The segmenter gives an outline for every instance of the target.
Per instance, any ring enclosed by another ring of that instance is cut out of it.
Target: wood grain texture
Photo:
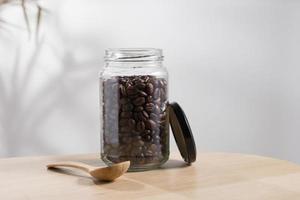
[[[46,164],[53,162],[66,160],[81,161],[99,166],[103,165],[98,155],[57,156],[16,158],[0,159],[0,199],[7,200],[15,199],[42,200],[70,200],[129,199],[177,199],[230,200],[258,199],[267,200],[277,200],[281,199],[296,200],[300,200],[300,166],[284,161],[274,159],[251,155],[220,153],[199,153],[197,162],[191,166],[186,166],[179,156],[174,156],[162,169],[144,172],[132,173],[127,173],[122,177],[114,182],[110,183],[97,182],[84,173],[68,170],[61,170],[51,171],[46,169]]]

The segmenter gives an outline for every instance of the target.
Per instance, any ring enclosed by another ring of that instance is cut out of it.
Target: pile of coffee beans
[[[167,82],[165,79],[152,76],[118,76],[103,80],[102,79],[103,91],[102,101],[103,115],[102,157],[110,161],[115,163],[123,161],[130,160],[132,168],[150,164],[158,164],[167,159],[169,152],[169,123],[167,113]]]

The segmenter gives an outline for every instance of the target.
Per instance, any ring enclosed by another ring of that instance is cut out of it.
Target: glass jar
[[[162,50],[149,48],[144,48],[140,49],[108,49],[105,53],[105,65],[100,74],[100,97],[101,119],[101,158],[108,165],[128,160],[131,161],[129,171],[139,171],[151,169],[158,167],[168,160],[169,154],[169,119],[167,111],[168,97],[168,74],[166,69],[162,64],[163,59]]]

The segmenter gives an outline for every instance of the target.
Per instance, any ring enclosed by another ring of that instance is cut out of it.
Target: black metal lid
[[[170,123],[174,137],[182,157],[183,157],[184,161],[190,164],[190,163],[195,162],[196,158],[196,147],[192,132],[185,114],[181,107],[180,107],[178,103],[174,102],[169,104],[169,117]]]

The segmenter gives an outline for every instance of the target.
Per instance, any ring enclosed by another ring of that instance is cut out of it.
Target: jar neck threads
[[[163,56],[162,51],[161,49],[149,48],[121,48],[117,49],[107,49],[105,52],[105,61],[110,63],[112,62],[116,62],[121,63],[119,62],[130,63],[161,63],[163,60]]]

